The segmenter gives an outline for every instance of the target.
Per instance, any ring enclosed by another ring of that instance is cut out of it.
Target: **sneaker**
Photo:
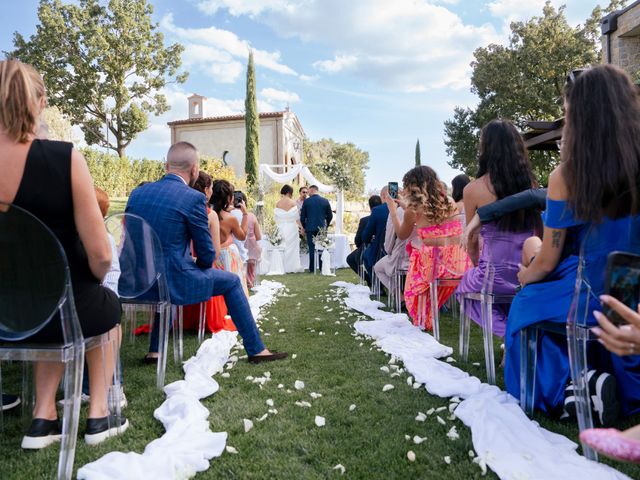
[[[12,409],[18,406],[21,402],[20,396],[7,394],[2,394],[2,411],[7,411]]]
[[[87,429],[85,435],[85,442],[89,445],[96,445],[111,437],[124,433],[128,428],[129,424],[128,420],[123,416],[121,416],[119,426],[117,423],[117,419],[115,415],[108,415],[110,416],[99,418],[91,418],[87,419]]]
[[[81,402],[81,404],[86,404],[90,402],[90,395],[83,393],[82,393],[80,398]],[[62,407],[67,403],[67,400],[63,398],[57,401],[57,404]]]
[[[59,420],[49,420],[37,418],[34,418],[27,433],[23,438],[21,446],[24,449],[41,449],[61,440],[61,430]]]
[[[601,426],[606,427],[610,427],[618,420],[620,413],[620,406],[617,396],[617,382],[614,376],[608,373],[592,370],[588,372],[589,378],[589,390],[591,397],[592,408],[595,415]]]
[[[112,403],[112,397],[115,395],[119,395],[120,401],[120,409],[124,409],[128,406],[128,402],[122,385],[115,385],[110,388],[109,394],[109,405],[113,404]]]

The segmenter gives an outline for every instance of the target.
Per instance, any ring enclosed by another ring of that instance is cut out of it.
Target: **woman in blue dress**
[[[565,324],[572,299],[581,251],[584,266],[583,275],[593,288],[589,300],[589,323],[597,324],[591,312],[600,309],[599,295],[603,294],[607,255],[613,251],[620,250],[640,253],[640,219],[637,215],[640,209],[640,101],[636,88],[626,73],[608,64],[585,70],[580,76],[570,75],[565,94],[565,122],[561,152],[561,164],[550,174],[544,223],[543,241],[534,237],[528,239],[523,250],[523,264],[517,277],[524,287],[512,304],[507,323],[505,381],[509,393],[518,399],[520,395],[520,332],[526,327],[544,322]],[[593,380],[598,382],[598,399],[594,403],[597,418],[605,425],[614,422],[619,412],[626,415],[640,411],[640,356],[619,357],[608,353],[594,341],[588,356],[591,368],[598,368]],[[539,331],[534,407],[553,415],[562,414],[570,373],[566,336]]]

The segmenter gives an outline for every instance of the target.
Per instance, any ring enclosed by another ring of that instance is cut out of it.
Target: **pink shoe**
[[[616,429],[589,429],[580,433],[580,440],[602,454],[613,459],[633,463],[640,463],[640,441],[624,437],[620,431]]]

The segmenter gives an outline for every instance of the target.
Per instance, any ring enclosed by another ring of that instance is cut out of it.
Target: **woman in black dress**
[[[83,333],[85,338],[108,332],[118,340],[121,309],[117,295],[100,285],[111,264],[111,247],[96,199],[92,180],[84,157],[70,143],[34,139],[39,126],[41,113],[46,104],[45,90],[42,78],[32,67],[15,60],[0,61],[0,151],[4,153],[0,157],[0,202],[11,203],[25,209],[37,217],[53,231],[64,249],[70,269],[76,308]],[[23,448],[34,449],[42,448],[60,439],[60,430],[55,403],[55,396],[63,371],[63,364],[54,362],[36,363],[34,370],[36,397],[32,424],[22,443]],[[85,439],[87,443],[94,444],[125,430],[129,424],[123,416],[119,429],[108,415],[106,378],[112,378],[114,369],[114,352],[106,346],[104,363],[101,348],[86,352],[90,381],[90,401]],[[60,342],[62,338],[60,322],[55,318],[45,327],[28,342]]]

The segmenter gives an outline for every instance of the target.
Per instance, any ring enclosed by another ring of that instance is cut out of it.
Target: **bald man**
[[[268,351],[262,342],[238,276],[232,273],[212,268],[215,253],[208,225],[206,201],[204,194],[190,187],[198,177],[199,161],[197,149],[189,142],[179,142],[171,146],[167,155],[166,174],[161,180],[138,187],[132,192],[125,211],[144,218],[156,232],[162,245],[171,303],[175,305],[190,305],[206,301],[213,296],[223,295],[229,312],[242,338],[250,363],[258,363],[286,358],[288,354]],[[157,327],[152,330],[150,350],[146,358],[147,362],[157,361],[158,344]],[[191,245],[195,253],[195,261],[192,256]]]

